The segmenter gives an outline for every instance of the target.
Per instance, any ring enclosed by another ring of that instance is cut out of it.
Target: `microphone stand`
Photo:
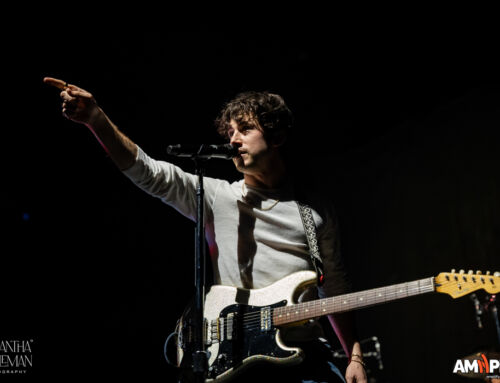
[[[208,362],[207,353],[205,349],[204,334],[204,307],[205,285],[205,272],[206,268],[205,245],[204,216],[204,193],[203,178],[205,170],[204,164],[208,159],[194,156],[192,158],[195,164],[195,173],[198,177],[198,184],[196,192],[196,211],[197,211],[195,235],[195,260],[194,264],[195,268],[195,313],[194,318],[195,340],[195,347],[193,353],[193,370],[196,383],[204,383],[208,369]]]
[[[193,321],[194,329],[194,350],[192,355],[193,367],[193,371],[196,383],[204,383],[208,372],[208,356],[205,346],[205,333],[204,308],[206,267],[204,217],[204,193],[203,178],[205,171],[204,165],[209,158],[218,158],[229,159],[238,154],[238,148],[229,144],[219,145],[207,145],[205,144],[198,147],[179,145],[172,145],[168,146],[167,151],[169,154],[180,157],[189,157],[195,162],[195,173],[198,177],[198,183],[196,191],[196,218],[195,241],[195,297]]]

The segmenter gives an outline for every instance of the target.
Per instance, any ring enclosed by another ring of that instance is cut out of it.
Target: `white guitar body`
[[[248,366],[258,362],[270,362],[275,364],[290,365],[300,363],[304,357],[301,349],[286,346],[281,340],[279,331],[275,326],[266,327],[266,323],[260,323],[266,320],[266,314],[260,309],[267,306],[276,307],[294,304],[302,292],[316,283],[316,273],[311,271],[302,271],[290,275],[264,288],[251,290],[219,285],[212,286],[209,292],[206,296],[204,314],[207,327],[207,344],[209,373],[206,382],[223,382],[231,379]],[[185,357],[190,360],[191,347],[186,347],[191,342],[186,338],[192,338],[191,330],[186,331],[185,314],[178,325],[178,363],[182,366]],[[244,340],[236,334],[236,321],[232,320],[232,314],[241,314],[237,308],[244,308],[244,315],[256,316],[252,322],[258,325],[251,331],[244,331]],[[254,307],[259,308],[254,315],[251,311]],[[230,313],[226,312],[229,307],[233,308]],[[239,350],[234,349],[236,344]]]

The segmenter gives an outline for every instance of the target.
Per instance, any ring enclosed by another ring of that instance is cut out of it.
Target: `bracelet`
[[[364,362],[359,360],[353,359],[352,358],[350,362],[354,361],[355,362],[360,363],[363,367],[364,368],[366,369],[366,366]]]
[[[366,368],[366,364],[365,364],[361,355],[354,353],[352,353],[350,358],[349,363],[353,361],[354,361],[361,364],[364,368]],[[360,359],[361,360],[353,359],[352,358],[352,357],[356,357]]]

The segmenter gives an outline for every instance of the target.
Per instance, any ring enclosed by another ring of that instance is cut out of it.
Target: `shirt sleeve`
[[[140,188],[149,194],[160,199],[165,203],[173,207],[182,214],[188,218],[194,221],[196,220],[196,191],[198,183],[198,176],[185,172],[180,168],[168,162],[155,160],[150,157],[139,147],[136,162],[129,168],[122,172],[135,184]],[[204,177],[204,186],[205,208],[204,213],[205,223],[213,220],[212,208],[217,190],[222,181],[212,178]]]
[[[324,219],[325,223],[318,235],[318,239],[321,257],[323,261],[324,275],[324,284],[318,288],[318,294],[320,298],[329,297],[352,292],[352,285],[345,265],[341,255],[338,222],[333,206],[329,203],[326,203],[325,215]]]

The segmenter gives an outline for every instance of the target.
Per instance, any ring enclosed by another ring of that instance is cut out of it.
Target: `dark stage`
[[[331,20],[316,9],[295,18],[258,17],[209,19],[180,12],[164,18],[121,18],[87,17],[54,24],[46,14],[33,23],[24,18],[14,29],[5,28],[3,125],[4,173],[1,194],[2,241],[1,264],[2,286],[0,340],[25,340],[31,345],[32,364],[21,374],[0,374],[0,379],[38,381],[42,378],[55,380],[139,378],[141,382],[172,382],[175,371],[164,361],[163,344],[193,293],[194,224],[168,206],[142,192],[117,170],[89,130],[62,117],[58,91],[41,83],[44,76],[58,77],[90,91],[113,121],[150,156],[171,161],[188,171],[195,170],[190,160],[167,157],[166,145],[181,143],[222,143],[212,124],[222,104],[242,90],[269,90],[282,95],[295,115],[297,155],[302,172],[318,176],[337,207],[341,231],[342,251],[357,291],[434,276],[452,269],[500,271],[500,83],[498,75],[498,27],[470,15],[454,22],[442,19],[369,22],[336,14]],[[373,358],[367,357],[376,382],[473,382],[453,373],[456,360],[479,351],[500,350],[491,310],[482,314],[483,329],[479,329],[470,295],[454,300],[446,294],[432,293],[357,311],[360,339],[379,338],[384,370]],[[213,160],[208,164],[207,176],[236,180],[240,177],[229,161]],[[482,303],[487,293],[477,290],[476,295]]]

